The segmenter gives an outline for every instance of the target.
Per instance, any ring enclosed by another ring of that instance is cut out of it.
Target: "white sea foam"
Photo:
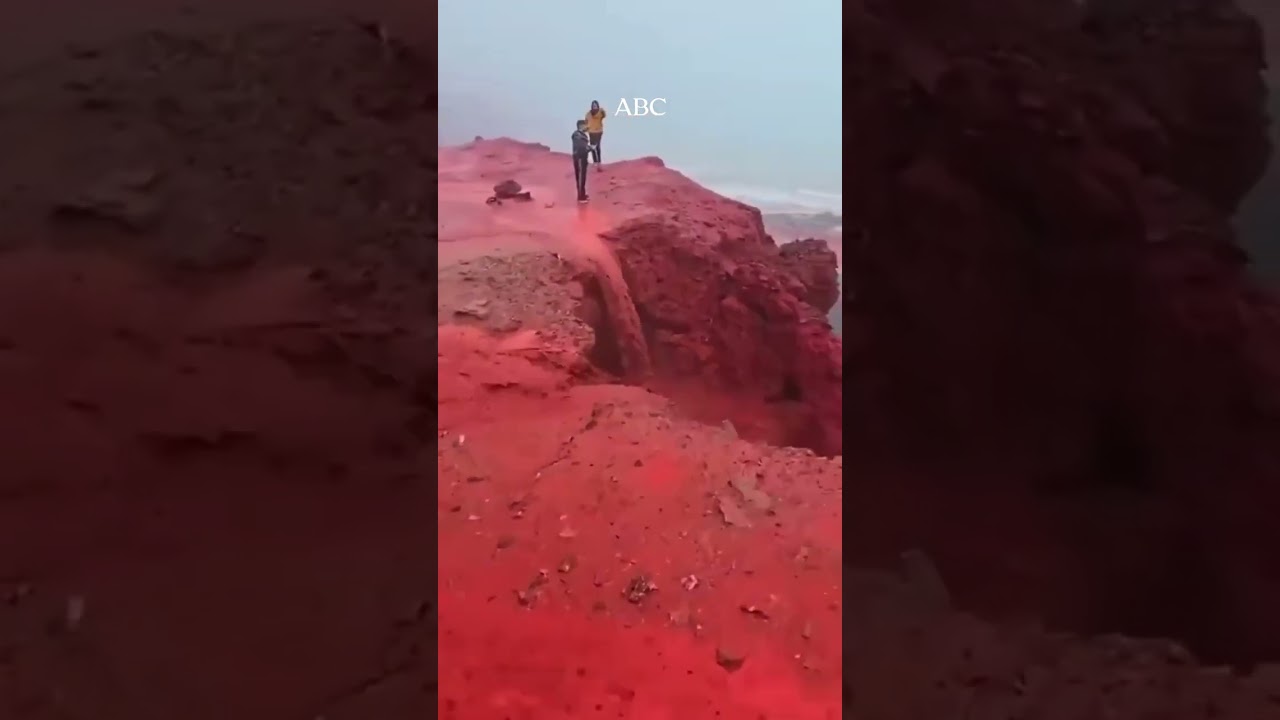
[[[709,186],[713,190],[727,196],[752,205],[767,213],[781,213],[812,214],[827,213],[840,214],[842,209],[842,194],[806,189],[791,190],[729,183],[716,183]]]
[[[695,173],[684,172],[691,178],[718,193],[751,205],[766,213],[814,214],[825,213],[840,214],[842,209],[842,193],[808,189],[787,189],[726,181],[703,180]]]

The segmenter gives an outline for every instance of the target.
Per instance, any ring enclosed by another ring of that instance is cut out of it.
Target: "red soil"
[[[777,258],[751,210],[708,192],[652,161],[619,162],[591,175],[591,205],[573,207],[570,160],[545,149],[500,139],[441,151],[441,321],[465,321],[480,328],[440,327],[440,486],[441,689],[443,713],[462,718],[626,716],[639,718],[838,717],[840,656],[839,465],[802,451],[777,451],[738,438],[785,441],[795,426],[762,383],[717,383],[731,359],[707,343],[703,364],[687,368],[670,355],[712,331],[697,314],[698,294],[672,290],[689,325],[684,332],[653,332],[631,306],[659,308],[669,298],[649,284],[648,268],[663,261],[668,284],[700,269],[665,252],[665,236],[629,241],[651,218],[680,217],[671,233],[706,227],[743,233],[727,242],[755,243]],[[494,183],[515,177],[536,200],[490,208],[480,204]],[[583,355],[607,333],[618,354],[606,367],[586,372],[597,384],[582,385]],[[733,673],[716,664],[718,650],[742,654],[746,664]],[[642,577],[657,587],[636,603],[626,599],[628,587]],[[651,389],[599,383],[604,368]],[[768,510],[749,504],[757,485]],[[696,229],[683,247],[697,248]]]
[[[567,718],[606,715],[650,718],[773,717],[838,718],[837,680],[840,661],[838,468],[821,476],[823,461],[797,453],[784,465],[726,432],[672,419],[665,401],[642,390],[608,385],[565,387],[564,375],[529,362],[527,351],[493,364],[494,340],[442,329],[440,491],[440,683],[445,718]],[[750,506],[726,483],[740,476],[755,478],[776,504],[769,516]],[[724,496],[750,518],[751,528],[726,526],[715,497]],[[730,674],[715,663],[718,648],[732,648],[747,659],[740,671]],[[625,598],[629,585],[643,576],[657,587],[636,604]],[[746,613],[744,606],[759,606],[768,618]]]

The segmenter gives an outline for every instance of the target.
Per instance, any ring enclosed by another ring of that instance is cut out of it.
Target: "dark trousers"
[[[575,177],[578,200],[584,200],[587,198],[586,189],[586,185],[588,173],[588,164],[590,156],[585,154],[573,154],[573,160]]]
[[[589,139],[594,148],[592,152],[595,164],[601,164],[601,150],[602,132],[591,132],[593,133],[588,133]]]

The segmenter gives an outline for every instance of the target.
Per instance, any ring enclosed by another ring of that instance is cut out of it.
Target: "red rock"
[[[840,292],[837,271],[838,257],[826,241],[817,239],[805,239],[781,245],[781,257],[784,264],[795,277],[801,280],[804,286],[803,297],[810,305],[824,314],[830,310],[839,296]]]
[[[809,287],[789,269],[802,269],[811,276],[825,274],[834,282],[835,255],[827,250],[805,265],[802,252],[785,253],[768,241],[758,223],[749,237],[710,245],[674,223],[635,220],[603,235],[617,258],[647,337],[654,370],[682,379],[695,378],[710,387],[752,394],[800,406],[790,431],[794,443],[826,455],[841,454],[841,343],[823,319],[826,311],[808,302],[815,295],[817,302],[834,302],[834,295],[815,278]]]
[[[1280,602],[1272,572],[1280,536],[1260,508],[1280,500],[1280,431],[1274,413],[1280,393],[1280,331],[1275,300],[1252,286],[1226,217],[1259,174],[1267,156],[1258,28],[1229,2],[1090,2],[1087,17],[1070,2],[918,2],[863,2],[846,13],[846,131],[859,148],[844,177],[854,237],[843,266],[851,288],[842,307],[850,351],[848,457],[884,480],[854,491],[881,500],[901,491],[903,507],[874,506],[884,536],[867,531],[868,545],[928,531],[941,569],[967,567],[956,587],[960,602],[992,609],[1023,603],[1077,628],[1119,627],[1186,638],[1201,652],[1237,658],[1280,653],[1280,625],[1261,606]],[[1018,579],[977,548],[1016,547],[1021,561],[1039,567],[1035,579]]]

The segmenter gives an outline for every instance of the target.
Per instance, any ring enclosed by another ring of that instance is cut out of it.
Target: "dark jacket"
[[[575,156],[583,156],[589,154],[591,149],[590,141],[586,132],[581,130],[575,130],[571,136],[572,144],[572,151]]]

